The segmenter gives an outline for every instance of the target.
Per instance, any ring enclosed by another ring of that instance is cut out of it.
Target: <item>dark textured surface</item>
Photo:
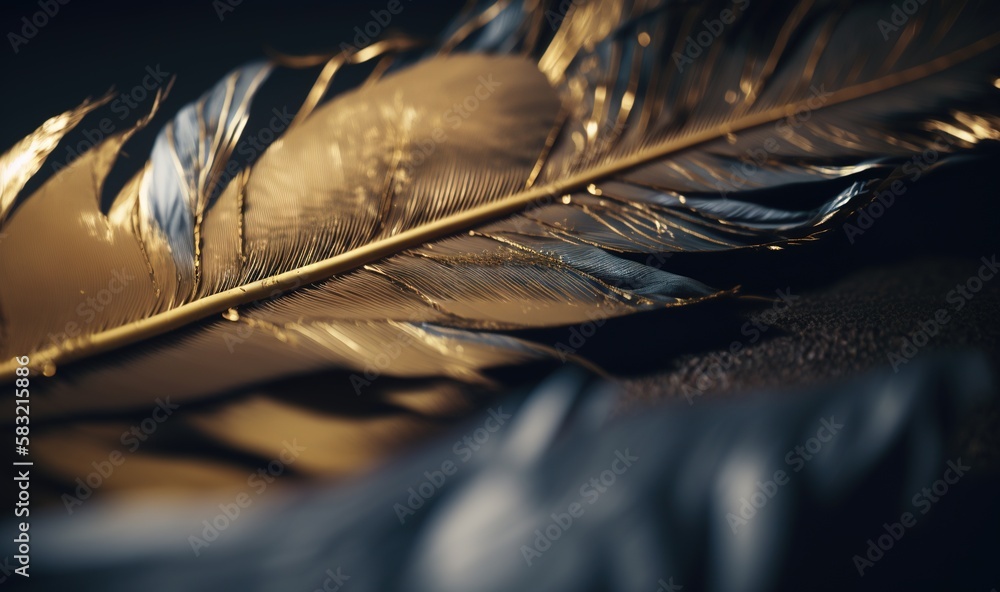
[[[986,284],[981,292],[956,313],[946,294],[977,272],[979,262],[959,259],[933,259],[862,271],[826,289],[794,294],[795,301],[775,311],[766,303],[741,316],[740,335],[729,344],[739,352],[732,356],[728,347],[678,357],[663,373],[629,383],[635,397],[653,401],[683,397],[688,385],[706,395],[726,394],[751,389],[812,384],[859,373],[890,362],[889,354],[901,352],[905,339],[920,331],[920,323],[929,320],[941,307],[949,311],[950,319],[917,355],[933,350],[978,347],[990,353],[994,361],[1000,361],[1000,280]]]
[[[994,368],[1000,368],[1000,276],[987,284],[957,312],[947,294],[976,273],[982,263],[968,258],[936,258],[860,271],[829,287],[797,294],[799,299],[775,313],[771,324],[766,314],[773,309],[769,303],[755,306],[737,318],[737,336],[721,347],[675,357],[663,372],[627,380],[627,394],[621,404],[624,414],[646,405],[678,400],[695,404],[704,400],[742,395],[750,391],[782,389],[826,383],[892,364],[889,355],[901,353],[905,340],[920,331],[920,324],[933,318],[938,309],[947,309],[950,318],[912,359],[916,360],[934,351],[976,349],[986,352]],[[976,424],[968,426],[969,451],[997,466],[999,445],[995,436],[1000,418],[995,408],[983,413]],[[738,355],[729,354],[732,344],[738,344]],[[901,369],[910,363],[896,362]]]

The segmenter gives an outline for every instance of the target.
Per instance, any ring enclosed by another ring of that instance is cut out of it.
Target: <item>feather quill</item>
[[[733,4],[607,0],[574,6],[545,40],[543,7],[513,2],[488,3],[467,13],[430,54],[385,46],[400,58],[384,75],[306,111],[262,156],[210,199],[245,122],[250,104],[269,67],[256,63],[234,72],[160,132],[148,166],[124,188],[107,216],[98,209],[100,184],[124,139],[115,136],[76,160],[6,216],[18,183],[4,188],[0,224],[7,237],[0,248],[1,358],[28,355],[36,368],[54,376],[38,385],[49,402],[38,411],[43,416],[139,407],[157,397],[200,398],[330,367],[358,371],[390,344],[407,343],[385,373],[401,377],[440,376],[476,381],[486,368],[552,356],[551,348],[501,333],[506,330],[562,325],[684,304],[725,292],[631,259],[622,253],[706,252],[783,245],[813,238],[880,189],[908,157],[931,148],[952,154],[1000,137],[995,85],[998,35],[988,3],[929,1],[894,41],[884,41],[876,25],[880,3],[802,2],[779,24],[768,1],[738,14],[696,55],[684,45]],[[769,201],[769,190],[796,186],[811,206],[789,211]],[[45,153],[29,141],[4,155],[5,162],[37,161]],[[67,128],[88,106],[62,116]],[[0,376],[12,377],[14,362],[4,362]]]

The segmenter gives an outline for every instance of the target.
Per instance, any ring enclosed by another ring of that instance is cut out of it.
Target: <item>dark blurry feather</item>
[[[706,592],[844,589],[885,589],[886,576],[930,589],[984,587],[994,573],[996,542],[935,541],[967,547],[963,569],[916,569],[909,561],[935,515],[921,516],[910,500],[914,493],[940,479],[950,462],[978,466],[948,446],[973,411],[997,396],[984,360],[974,355],[919,359],[900,373],[878,372],[852,382],[781,397],[752,397],[738,403],[679,405],[637,417],[605,421],[610,385],[582,385],[580,377],[565,373],[542,384],[528,397],[499,405],[514,417],[465,463],[452,448],[489,416],[473,421],[419,454],[406,456],[382,473],[346,488],[305,492],[246,510],[211,546],[192,553],[189,536],[201,536],[202,522],[220,512],[218,506],[92,507],[67,522],[64,517],[35,522],[31,531],[47,543],[33,573],[53,589],[66,585],[85,590],[287,590],[319,588],[329,571],[350,577],[344,590],[474,592],[528,590],[653,591],[664,582]],[[906,511],[917,514],[918,527],[860,579],[851,554],[864,554],[866,540]],[[396,507],[449,459],[459,466],[401,525]],[[574,502],[585,509],[529,566],[523,551]],[[741,503],[784,468],[788,479],[751,518],[734,529],[727,515],[742,515]],[[632,463],[604,491],[580,488],[612,467],[621,451]],[[806,462],[789,464],[788,455],[815,439],[824,422],[835,432]],[[976,476],[966,476],[932,512],[944,513]],[[986,522],[998,514],[985,500],[962,515],[983,511]]]

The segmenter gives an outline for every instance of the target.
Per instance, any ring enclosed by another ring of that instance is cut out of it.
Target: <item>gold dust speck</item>
[[[736,135],[732,133],[728,133],[727,135],[726,133],[726,139],[729,144],[735,144],[737,141],[737,137]]]
[[[996,88],[1000,89],[1000,78],[998,78],[994,80],[993,84]]]
[[[239,312],[234,308],[230,308],[222,314],[223,318],[230,321],[238,321],[240,318]]]
[[[681,204],[686,204],[686,197],[682,195],[677,197],[679,198],[678,199]]]
[[[573,198],[569,195],[563,195],[561,199],[562,203],[567,205],[571,203]]]
[[[638,36],[638,40],[639,44],[643,47],[647,47],[651,40],[649,34],[645,32],[641,32]]]
[[[734,104],[738,98],[738,94],[733,90],[728,90],[724,96],[725,101],[729,104]]]
[[[593,195],[598,196],[602,195],[603,194],[600,188],[598,188],[595,184],[591,184],[587,186],[587,191]]]
[[[51,361],[46,361],[43,366],[42,370],[42,374],[47,377],[55,376],[57,369],[56,364]]]

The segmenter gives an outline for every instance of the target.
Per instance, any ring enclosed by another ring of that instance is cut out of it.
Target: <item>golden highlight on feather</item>
[[[86,101],[74,109],[51,118],[44,123],[39,128],[19,142],[0,157],[0,229],[1,229],[14,204],[16,198],[25,185],[38,171],[47,158],[66,134],[74,128],[87,114],[110,101],[112,94],[95,101]]]
[[[49,181],[12,216],[0,258],[0,301],[6,317],[3,356],[30,354],[35,365],[63,365],[126,347],[134,348],[115,379],[97,362],[74,375],[75,387],[52,379],[51,395],[63,410],[127,404],[127,394],[108,389],[100,403],[72,401],[73,393],[143,375],[176,372],[180,365],[213,375],[185,396],[204,396],[279,376],[336,367],[358,369],[390,343],[408,343],[390,371],[395,377],[440,375],[477,381],[485,368],[552,356],[551,348],[493,332],[587,322],[596,309],[606,318],[690,303],[728,293],[612,256],[616,253],[696,252],[784,246],[816,237],[896,172],[880,161],[921,151],[943,136],[953,141],[947,153],[999,138],[996,108],[948,110],[936,106],[963,97],[975,76],[990,90],[997,79],[980,58],[994,55],[1000,33],[964,33],[962,16],[937,47],[923,16],[895,42],[867,51],[852,49],[859,15],[818,2],[803,2],[765,34],[751,36],[735,25],[686,68],[673,55],[710,9],[685,5],[685,15],[655,2],[596,1],[572,5],[539,58],[460,53],[455,50],[515,3],[501,2],[466,20],[432,57],[387,74],[391,58],[414,47],[408,40],[387,40],[350,55],[274,58],[277,64],[324,67],[288,130],[209,204],[208,196],[247,122],[248,103],[235,104],[231,83],[224,108],[237,114],[219,134],[187,199],[194,216],[195,279],[187,278],[172,256],[164,231],[139,206],[148,191],[149,167],[124,188],[106,218],[97,206],[92,170],[102,179],[120,146],[103,143]],[[756,224],[714,208],[731,203],[712,195],[830,179],[840,181],[831,206],[790,223]],[[112,271],[131,278],[117,301],[84,325],[71,317],[79,302],[106,289]],[[379,58],[368,82],[322,103],[337,72]],[[755,178],[737,179],[730,168],[753,148],[774,143]],[[52,294],[52,311],[8,286],[29,284]],[[514,29],[534,48],[541,5]],[[67,261],[89,261],[55,279],[33,273]],[[616,281],[654,274],[659,292]],[[898,113],[907,113],[906,128],[889,126]],[[11,377],[15,365],[4,362],[0,376]],[[25,254],[25,265],[11,266],[9,258]],[[180,378],[150,388],[177,388]],[[31,251],[41,239],[53,248]],[[921,105],[907,99],[920,92]]]

